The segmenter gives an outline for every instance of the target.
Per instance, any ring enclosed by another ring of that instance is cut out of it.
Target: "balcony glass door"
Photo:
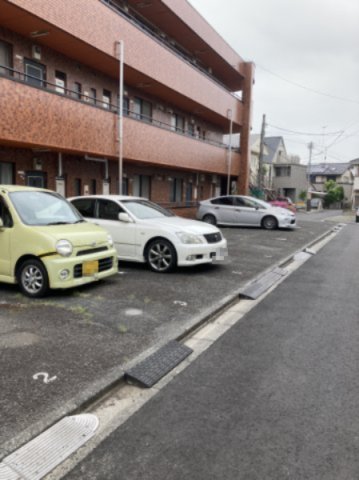
[[[34,86],[39,87],[44,87],[45,75],[45,67],[42,65],[35,62],[33,62],[29,60],[25,60],[25,78],[26,82]]]

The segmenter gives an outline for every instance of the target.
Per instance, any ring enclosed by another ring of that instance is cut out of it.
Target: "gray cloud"
[[[240,1],[236,0],[188,0],[218,32],[244,59],[253,61],[257,65],[254,99],[253,131],[259,132],[263,112],[267,115],[268,124],[300,132],[333,132],[346,129],[339,141],[327,151],[327,161],[346,161],[359,157],[359,104],[359,2],[355,0],[267,0]],[[307,142],[314,141],[317,153],[323,150],[323,144],[328,147],[336,137],[328,135],[317,137],[287,134],[268,126],[267,131],[268,135],[283,135],[289,151],[300,155],[305,162],[307,155]],[[352,101],[342,101],[332,97],[339,97]],[[310,90],[315,90],[329,96],[317,94]],[[308,88],[301,88],[293,82]]]

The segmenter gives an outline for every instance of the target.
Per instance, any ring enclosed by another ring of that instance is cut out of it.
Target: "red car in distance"
[[[296,211],[296,207],[295,205],[289,197],[278,197],[274,200],[270,200],[267,202],[271,204],[271,205],[289,209],[291,211],[295,213]]]

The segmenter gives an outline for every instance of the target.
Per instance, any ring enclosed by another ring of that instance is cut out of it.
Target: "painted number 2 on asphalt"
[[[49,377],[49,374],[46,372],[39,372],[35,374],[34,373],[33,378],[34,380],[38,380],[41,377],[43,377],[43,383],[47,384],[52,382],[56,380],[57,378],[57,376]]]

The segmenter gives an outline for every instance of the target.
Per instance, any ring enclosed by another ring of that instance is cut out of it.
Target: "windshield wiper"
[[[70,222],[59,221],[57,222],[53,222],[46,224],[49,225],[66,225],[72,223]]]

